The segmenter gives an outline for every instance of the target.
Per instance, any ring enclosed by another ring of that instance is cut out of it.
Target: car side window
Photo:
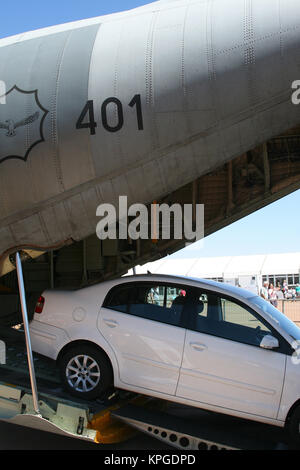
[[[126,313],[147,319],[161,322],[176,326],[180,326],[184,307],[186,303],[188,290],[184,287],[174,285],[169,285],[158,283],[150,283],[132,283],[113,288],[105,300],[103,306],[107,308]]]
[[[104,302],[103,307],[112,309],[121,312],[126,313],[128,310],[129,299],[130,299],[133,286],[127,285],[121,285],[114,288],[108,293]]]
[[[137,286],[129,304],[128,313],[151,320],[157,321],[177,326],[179,326],[181,321],[181,315],[184,307],[186,290],[175,287],[156,284],[150,285],[145,284]]]
[[[191,329],[207,334],[255,346],[259,346],[262,339],[266,334],[273,334],[267,324],[260,319],[258,314],[246,306],[236,302],[232,299],[222,297],[213,293],[204,293],[198,291],[191,306],[192,310],[191,315]],[[203,303],[203,299],[206,299],[206,304],[199,313],[199,301]],[[207,313],[203,316],[203,310]]]
[[[228,299],[223,299],[221,300],[222,304],[222,309],[223,317],[224,321],[236,325],[241,325],[253,329],[259,329],[269,334],[272,333],[268,329],[258,318],[254,316],[251,312],[240,305]]]

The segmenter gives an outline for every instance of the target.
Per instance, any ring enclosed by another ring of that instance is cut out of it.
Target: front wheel
[[[90,400],[102,397],[109,391],[113,384],[113,378],[112,369],[108,359],[103,352],[95,347],[88,345],[77,345],[65,352],[59,362],[59,366],[61,379],[64,386],[67,391],[74,396],[84,399]]]

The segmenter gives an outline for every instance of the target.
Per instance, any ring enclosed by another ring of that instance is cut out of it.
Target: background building
[[[154,274],[160,274],[181,275],[209,279],[238,285],[254,292],[258,292],[263,282],[266,280],[276,286],[280,283],[282,286],[285,279],[288,283],[289,287],[294,287],[299,283],[300,261],[300,252],[292,253],[261,255],[210,257],[177,259],[173,257],[169,257],[141,266],[136,266],[136,273],[141,274],[149,271]]]

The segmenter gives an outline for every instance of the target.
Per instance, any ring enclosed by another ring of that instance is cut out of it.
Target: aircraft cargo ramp
[[[55,363],[34,353],[34,361],[39,397],[41,417],[34,416],[31,397],[29,376],[23,331],[12,328],[1,328],[1,339],[5,341],[7,359],[5,365],[1,365],[0,401],[0,414],[5,421],[41,429],[46,431],[86,440],[114,449],[134,448],[135,441],[139,447],[138,433],[143,433],[159,441],[162,449],[175,448],[183,451],[194,450],[281,450],[292,448],[283,429],[218,414],[121,391],[112,391],[111,397],[103,401],[99,400],[91,402],[79,400],[67,395],[61,387]]]

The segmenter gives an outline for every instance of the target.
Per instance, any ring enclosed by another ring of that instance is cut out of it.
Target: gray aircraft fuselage
[[[96,232],[96,209],[100,203],[116,203],[120,195],[127,195],[129,204],[136,202],[147,203],[163,196],[220,166],[271,138],[300,124],[300,109],[291,103],[292,83],[300,77],[300,0],[174,0],[156,2],[130,11],[26,33],[0,41],[0,190],[0,256],[21,247],[49,249],[70,240],[80,240]]]

